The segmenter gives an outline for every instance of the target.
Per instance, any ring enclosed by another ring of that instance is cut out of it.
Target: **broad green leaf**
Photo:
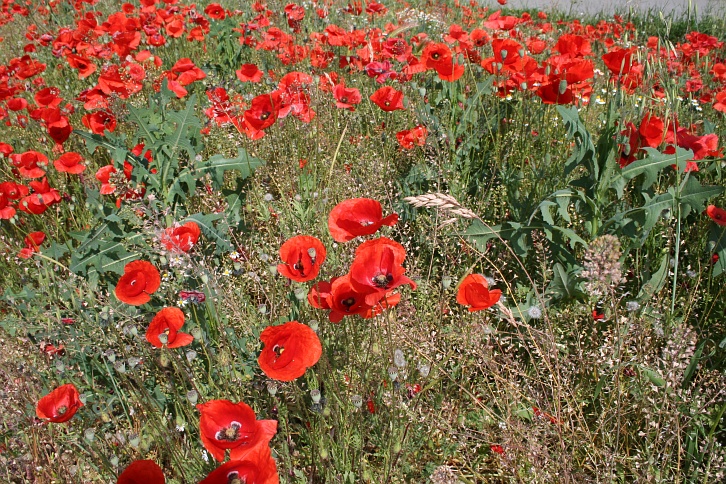
[[[647,367],[641,366],[640,368],[642,373],[649,379],[652,384],[658,387],[662,387],[665,386],[666,382],[659,373]]]
[[[644,190],[650,188],[657,178],[659,173],[663,168],[681,163],[685,166],[685,162],[693,158],[693,151],[677,147],[675,153],[671,154],[664,154],[653,148],[643,148],[648,153],[648,157],[635,161],[621,169],[620,175],[626,180],[630,180],[642,174],[645,174],[642,189]]]
[[[669,254],[665,254],[662,259],[658,270],[652,274],[647,283],[644,283],[639,292],[637,298],[642,301],[647,301],[655,294],[663,288],[667,281],[670,256]]]
[[[491,226],[485,225],[481,220],[474,220],[463,234],[478,247],[482,251],[486,250],[486,242],[492,239],[497,239],[501,238],[505,241],[511,240],[516,232],[522,225],[511,222],[506,222],[501,225]]]
[[[226,158],[222,155],[216,155],[204,162],[196,164],[196,171],[202,174],[211,174],[216,189],[222,188],[224,180],[224,172],[228,170],[238,170],[243,179],[248,178],[254,170],[266,163],[258,158],[250,156],[243,148],[239,147],[237,157],[232,159]]]
[[[584,293],[580,288],[580,284],[575,274],[575,269],[571,267],[567,268],[558,262],[553,265],[553,278],[547,287],[545,294],[561,301],[578,300],[584,297]]]
[[[686,217],[691,210],[697,213],[702,212],[705,208],[707,200],[721,194],[724,190],[724,186],[702,186],[694,176],[689,176],[685,181],[681,190],[679,202],[680,201],[682,217]]]

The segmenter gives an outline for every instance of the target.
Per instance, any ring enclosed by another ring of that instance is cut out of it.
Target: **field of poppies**
[[[726,196],[724,192],[726,110],[726,22],[723,16],[669,18],[653,13],[578,20],[553,12],[507,10],[506,1],[390,0],[223,1],[145,0],[119,4],[94,0],[3,0],[0,15],[0,342],[0,481],[14,483],[245,483],[722,482],[726,477]]]

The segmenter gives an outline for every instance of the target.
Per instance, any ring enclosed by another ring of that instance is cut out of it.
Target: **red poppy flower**
[[[212,3],[207,6],[204,11],[210,18],[217,20],[223,20],[226,16],[224,8],[220,4],[216,3]]]
[[[12,203],[9,200],[6,194],[0,189],[0,219],[11,219],[16,214],[16,210]]]
[[[249,453],[244,460],[232,460],[224,464],[213,471],[203,480],[198,484],[227,484],[236,482],[250,484],[279,484],[279,479],[275,462],[271,455],[269,447],[263,446],[258,446],[256,450]]]
[[[188,252],[197,242],[201,232],[197,223],[191,221],[180,226],[167,228],[161,238],[161,242],[167,250],[174,252]]]
[[[18,255],[20,258],[27,259],[31,257],[34,252],[39,252],[39,247],[44,241],[46,237],[45,233],[41,231],[36,232],[29,233],[24,239],[25,247],[20,251]]]
[[[6,104],[7,108],[11,111],[20,111],[27,108],[28,104],[27,100],[23,98],[14,98],[7,100]]]
[[[425,126],[419,125],[412,129],[398,132],[396,135],[397,140],[403,149],[412,149],[415,145],[424,146],[427,138],[428,132]]]
[[[612,74],[619,75],[628,73],[636,63],[634,63],[632,57],[636,50],[635,46],[627,49],[617,47],[602,56],[603,61]]]
[[[370,99],[384,111],[389,112],[404,109],[403,104],[403,93],[389,86],[385,86],[377,90],[370,98]]]
[[[127,264],[124,269],[124,274],[119,280],[115,290],[116,297],[123,302],[132,305],[139,305],[144,304],[150,301],[150,294],[154,293],[160,286],[161,278],[158,270],[148,261],[137,260]]]
[[[280,107],[280,94],[276,91],[275,92],[258,96],[252,99],[250,108],[244,112],[244,118],[246,123],[255,130],[261,131],[271,126],[277,118]]]
[[[408,284],[415,290],[417,285],[410,279],[404,275],[405,270],[402,266],[406,253],[405,248],[400,244],[388,238],[383,237],[365,242],[357,248],[355,259],[350,268],[350,282],[354,290],[361,294],[365,294],[365,304],[372,307],[391,290],[401,285]]]
[[[74,385],[69,383],[61,386],[39,400],[36,407],[36,414],[39,418],[48,420],[57,423],[62,423],[71,419],[76,412],[83,404],[80,400],[80,396],[78,391]]]
[[[310,287],[307,298],[310,305],[315,308],[327,310],[331,309],[328,302],[328,298],[331,292],[332,284],[336,278],[330,281],[321,281]]]
[[[86,166],[82,164],[83,159],[80,154],[73,152],[66,152],[54,161],[54,166],[59,172],[63,172],[71,174],[80,174],[85,170]]]
[[[37,92],[34,96],[34,99],[37,104],[42,107],[58,107],[62,101],[62,97],[59,97],[61,91],[56,87],[46,87]]]
[[[243,64],[241,68],[235,71],[238,79],[243,82],[251,82],[255,83],[260,81],[264,74],[255,64]]]
[[[91,114],[87,114],[82,117],[82,122],[86,128],[90,129],[95,134],[103,135],[106,129],[111,133],[115,130],[117,122],[115,117],[112,112],[104,110],[98,111]]]
[[[643,145],[654,148],[658,147],[663,141],[665,130],[665,126],[663,120],[651,114],[646,114],[641,123],[638,131]]]
[[[329,215],[328,224],[331,235],[336,242],[347,242],[358,236],[374,234],[382,225],[392,226],[397,223],[399,216],[395,213],[383,218],[381,204],[377,200],[366,198],[357,198],[343,201],[334,207]]]
[[[267,447],[277,429],[277,420],[257,420],[254,412],[247,404],[240,402],[235,404],[227,400],[212,400],[203,404],[199,404],[195,407],[201,412],[200,423],[200,434],[203,445],[219,463],[225,459],[225,450],[230,449],[230,460],[244,460],[249,456],[253,456],[260,447]]]
[[[33,150],[22,153],[12,154],[10,156],[12,163],[18,170],[21,176],[25,178],[38,178],[43,176],[46,171],[37,165],[47,165],[48,161],[47,157],[43,154]]]
[[[491,446],[490,444],[490,450],[493,452],[501,455],[505,455],[505,453],[504,448],[500,445],[496,444],[492,444]]]
[[[179,308],[173,307],[166,307],[159,311],[151,321],[146,333],[146,339],[155,347],[160,348],[165,345],[169,348],[175,348],[185,346],[191,344],[194,338],[189,334],[178,332],[184,324],[185,318],[184,314]],[[166,335],[166,342],[162,343],[160,339],[161,334]]]
[[[345,316],[357,314],[366,314],[373,306],[365,303],[365,294],[362,294],[354,289],[350,281],[350,275],[346,274],[345,276],[337,278],[332,282],[329,294],[327,298],[327,304],[331,311],[329,314],[329,320],[334,323],[339,323]]]
[[[706,210],[707,215],[717,224],[720,226],[726,226],[726,210],[725,210],[714,205],[709,205]]]
[[[165,484],[165,478],[162,470],[153,460],[136,460],[129,465],[118,477],[117,484]]]
[[[488,283],[485,277],[479,274],[468,274],[460,284],[457,294],[457,303],[470,307],[467,309],[471,312],[487,309],[497,303],[501,297],[501,290],[495,289],[490,291],[488,288]]]
[[[50,187],[46,177],[39,181],[35,180],[30,182],[29,185],[33,193],[25,197],[20,201],[19,210],[37,215],[46,211],[49,206],[59,203],[61,199],[60,193],[54,188]]]
[[[314,237],[305,235],[300,235],[289,239],[280,247],[280,257],[283,263],[278,265],[277,269],[280,274],[288,278],[298,282],[304,282],[309,281],[317,277],[320,267],[326,259],[326,250],[321,241]]]
[[[355,106],[361,102],[361,96],[359,90],[355,88],[347,88],[342,84],[338,84],[333,89],[333,94],[336,101],[336,107],[342,109],[347,109],[351,111],[355,111]]]
[[[396,306],[401,300],[401,295],[393,292],[389,292],[374,306],[365,311],[360,315],[365,319],[370,319],[382,313],[386,309]]]
[[[453,61],[452,53],[450,49],[446,44],[433,42],[429,42],[424,49],[421,56],[421,60],[428,69],[449,68]]]
[[[322,353],[322,346],[316,333],[309,327],[296,321],[291,321],[282,325],[266,327],[259,337],[264,346],[258,358],[258,363],[263,372],[270,378],[281,381],[291,381],[303,375],[308,368],[316,364]]]

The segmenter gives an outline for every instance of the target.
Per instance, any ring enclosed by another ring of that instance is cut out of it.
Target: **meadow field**
[[[376,0],[234,1],[136,0],[121,4],[91,0],[3,0],[0,23],[0,481],[9,483],[226,484],[327,483],[710,483],[726,481],[726,199],[724,188],[726,120],[726,16],[654,12],[575,17],[554,10],[515,9],[504,0]]]

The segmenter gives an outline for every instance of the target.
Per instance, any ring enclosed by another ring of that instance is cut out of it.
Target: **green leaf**
[[[575,149],[572,154],[565,163],[565,175],[569,175],[573,171],[579,166],[585,167],[589,172],[592,185],[599,179],[599,167],[595,160],[595,147],[590,134],[580,117],[576,107],[556,106],[558,112],[563,119],[567,132],[567,138],[575,140]]]
[[[648,157],[635,161],[621,169],[620,175],[626,180],[630,180],[642,174],[645,175],[642,187],[643,190],[650,188],[657,178],[660,171],[665,167],[681,164],[685,167],[685,162],[693,158],[693,151],[677,147],[675,153],[671,154],[664,154],[653,148],[643,148],[648,153]]]
[[[486,251],[486,242],[492,239],[497,239],[510,240],[516,231],[517,230],[514,225],[520,226],[520,224],[515,224],[507,222],[501,225],[490,226],[486,225],[481,221],[475,219],[463,234],[481,250]]]
[[[717,277],[726,272],[726,228],[719,226],[712,222],[708,235],[707,254],[711,258],[713,253],[718,256],[718,259],[714,265],[712,271],[712,276]]]
[[[681,207],[682,217],[686,217],[692,210],[697,213],[702,212],[705,208],[706,201],[721,194],[724,190],[724,186],[702,186],[694,176],[688,176],[683,185],[681,190],[679,199]]]
[[[580,284],[575,275],[577,269],[572,267],[567,268],[559,263],[555,263],[553,267],[553,279],[547,287],[545,294],[550,296],[557,300],[564,301],[577,300],[582,299],[585,295],[580,288]]]
[[[265,164],[263,160],[250,156],[244,148],[238,147],[238,153],[237,157],[232,159],[226,158],[222,155],[215,155],[205,162],[196,164],[196,171],[202,174],[211,174],[216,189],[222,188],[224,180],[224,172],[228,170],[238,170],[243,180],[249,177],[255,169]]]
[[[637,297],[640,301],[648,301],[655,294],[663,288],[667,281],[668,272],[670,257],[670,255],[666,253],[662,258],[659,269],[651,275],[650,279],[641,287]]]
[[[653,370],[643,366],[640,366],[641,372],[645,374],[645,375],[650,381],[654,385],[658,387],[665,387],[666,382],[659,373]]]
[[[197,213],[187,217],[183,222],[192,221],[196,222],[206,237],[212,240],[216,243],[216,253],[220,253],[230,251],[232,250],[232,246],[229,241],[226,233],[222,233],[214,224],[215,221],[222,219],[224,215],[220,213],[207,214]]]
[[[195,114],[194,110],[196,103],[196,95],[194,94],[188,99],[185,109],[181,111],[168,111],[166,118],[176,124],[172,135],[165,139],[171,150],[170,156],[175,158],[182,149],[186,151],[190,160],[194,160],[197,153],[191,142],[199,136],[199,131],[202,127],[201,123]]]

